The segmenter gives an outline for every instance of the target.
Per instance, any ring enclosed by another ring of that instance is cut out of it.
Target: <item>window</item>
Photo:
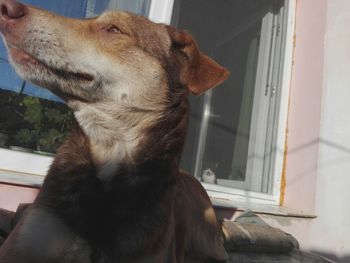
[[[181,164],[182,168],[190,172],[201,181],[211,196],[216,196],[227,199],[235,196],[244,200],[251,200],[271,204],[278,203],[283,160],[293,42],[295,0],[133,0],[62,0],[58,1],[28,0],[26,2],[67,16],[80,17],[91,17],[97,15],[106,9],[119,8],[147,16],[153,21],[167,23],[189,31],[194,35],[201,49],[231,71],[231,77],[219,87],[208,92],[204,96],[190,98],[191,109],[189,129]],[[0,46],[0,71],[3,72],[0,77],[1,108],[0,129],[0,147],[8,149],[0,149],[0,169],[44,175],[53,158],[46,156],[51,153],[63,138],[71,123],[71,113],[59,99],[47,91],[26,83],[19,79],[8,64],[3,46]],[[27,139],[33,132],[33,138]],[[60,131],[59,135],[54,130]]]
[[[223,192],[233,192],[229,189],[238,189],[271,195],[275,194],[274,183],[279,179],[281,172],[276,173],[276,161],[283,152],[284,144],[279,150],[278,137],[286,133],[280,129],[280,115],[286,105],[281,106],[284,94],[283,85],[283,71],[284,67],[288,17],[288,1],[262,0],[233,0],[227,1],[205,0],[175,0],[171,23],[177,27],[190,31],[196,38],[202,50],[231,71],[231,76],[219,87],[208,92],[203,97],[190,97],[191,110],[189,130],[182,160],[182,167],[193,174],[206,185],[209,190]]]

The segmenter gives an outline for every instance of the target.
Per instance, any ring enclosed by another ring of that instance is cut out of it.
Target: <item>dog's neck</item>
[[[168,197],[172,195],[177,173],[177,163],[174,159],[163,162],[148,160],[133,166],[122,163],[111,179],[107,182],[97,177],[98,169],[95,165],[90,150],[90,140],[82,129],[78,126],[72,132],[63,145],[59,148],[40,192],[35,202],[48,208],[56,213],[65,220],[69,221],[78,232],[84,232],[87,236],[96,226],[113,225],[118,226],[118,222],[125,220],[128,225],[134,223],[138,219],[140,214],[145,215],[153,209],[158,209],[169,202]],[[109,234],[108,229],[100,234]]]
[[[75,116],[81,128],[89,140],[90,152],[94,163],[97,168],[97,176],[102,180],[107,182],[111,180],[118,169],[127,166],[134,166],[147,161],[165,159],[170,160],[179,157],[184,140],[187,120],[184,114],[187,109],[183,109],[180,117],[178,112],[172,113],[161,108],[159,111],[135,108],[117,105],[114,103],[98,103],[90,104],[80,103],[73,106]],[[171,119],[171,115],[175,115],[175,120]],[[165,156],[168,152],[172,152],[169,156]]]

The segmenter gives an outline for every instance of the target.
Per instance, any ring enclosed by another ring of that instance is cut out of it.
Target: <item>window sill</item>
[[[46,175],[48,169],[53,161],[53,157],[31,153],[0,148],[0,172],[5,171],[9,171],[11,174],[13,170],[16,174],[28,174],[39,175],[43,177]],[[0,181],[3,177],[0,173]]]
[[[248,199],[244,202],[240,200],[235,200],[234,196],[230,199],[225,199],[212,196],[210,192],[208,192],[210,198],[213,205],[216,209],[230,210],[243,211],[250,210],[257,214],[270,215],[282,217],[299,218],[309,219],[313,219],[318,216],[301,211],[284,207],[278,205],[258,203],[252,201]]]
[[[284,217],[303,218],[310,218],[308,219],[317,218],[313,214],[298,210],[280,206],[279,203],[279,195],[277,194],[273,195],[226,187],[214,184],[202,183],[203,186],[206,190],[211,200],[214,207],[218,209],[226,210],[230,210],[243,211],[250,210],[258,214],[262,214],[278,216]]]
[[[41,175],[32,174],[26,173],[9,171],[5,170],[0,170],[0,183],[10,184],[15,185],[38,188],[41,187],[42,184],[44,180],[45,176]]]

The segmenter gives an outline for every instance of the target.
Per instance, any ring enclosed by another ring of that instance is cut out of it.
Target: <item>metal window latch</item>
[[[277,33],[276,31],[277,36],[279,36],[281,32],[281,24],[279,24],[281,23],[277,24]]]
[[[270,86],[269,84],[266,84],[265,91],[265,96],[269,95],[268,94],[268,93]]]

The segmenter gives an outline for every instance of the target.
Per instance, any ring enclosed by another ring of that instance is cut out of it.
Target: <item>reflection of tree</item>
[[[48,100],[16,93],[14,92],[2,90],[0,98],[0,133],[7,134],[9,139],[5,142],[7,147],[12,146],[18,146],[30,149],[48,152],[55,152],[56,149],[62,142],[71,128],[73,123],[74,118],[72,113],[65,104]]]
[[[72,124],[73,116],[70,111],[63,111],[53,107],[55,105],[48,105],[49,101],[45,101],[36,97],[25,96],[22,101],[24,109],[24,116],[23,120],[29,125],[26,128],[19,130],[15,137],[16,141],[24,145],[32,145],[31,148],[35,147],[39,150],[54,152],[60,143],[61,144]]]

